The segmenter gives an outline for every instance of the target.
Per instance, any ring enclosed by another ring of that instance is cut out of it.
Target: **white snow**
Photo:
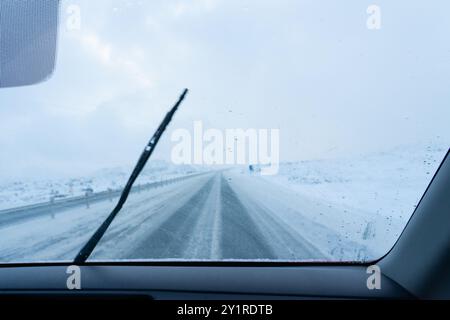
[[[0,183],[0,211],[8,209],[40,203],[44,203],[49,202],[52,197],[56,199],[67,198],[85,195],[86,189],[91,189],[95,192],[107,191],[108,189],[119,190],[123,187],[132,171],[132,167],[117,167],[99,170],[88,176],[84,176],[67,179],[59,179],[37,180],[16,181],[5,183]],[[149,183],[157,181],[161,181],[197,172],[201,168],[193,166],[175,165],[164,161],[158,160],[149,162],[136,182],[136,185]]]
[[[308,230],[311,241],[318,243],[337,259],[341,260],[358,259],[360,254],[365,254],[366,258],[373,259],[381,257],[392,247],[406,225],[448,150],[447,146],[429,144],[425,146],[403,146],[384,152],[363,155],[358,157],[284,163],[280,165],[279,175],[261,178],[267,183],[262,189],[267,193],[269,185],[278,185],[270,191],[273,201],[279,201],[292,208],[300,208],[302,215],[310,220],[337,232],[340,236],[337,242],[329,244],[330,239],[314,230]],[[355,256],[349,256],[343,243],[347,241],[355,242],[350,247],[355,248],[356,242],[363,252],[354,252]],[[330,251],[343,251],[339,256]],[[261,199],[267,199],[267,196],[261,195]],[[256,188],[253,180],[251,188]],[[291,224],[296,222],[291,216]]]

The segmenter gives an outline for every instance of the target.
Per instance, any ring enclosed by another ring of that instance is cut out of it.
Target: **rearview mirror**
[[[58,26],[59,0],[0,0],[0,88],[9,87],[25,86],[39,83],[49,78],[53,72],[55,66]]]

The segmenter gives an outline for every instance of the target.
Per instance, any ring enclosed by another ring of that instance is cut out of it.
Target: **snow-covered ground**
[[[324,199],[358,209],[366,210],[388,216],[394,215],[399,218],[408,218],[421,197],[447,152],[448,147],[433,145],[425,147],[403,146],[384,152],[368,154],[357,157],[326,160],[306,161],[286,163],[281,164],[279,175],[269,178],[272,180],[294,189],[314,198]]]
[[[56,199],[79,196],[84,195],[87,189],[97,192],[105,191],[109,189],[114,190],[121,189],[126,182],[132,170],[132,167],[117,167],[115,168],[102,169],[90,175],[80,177],[40,180],[25,180],[2,183],[0,181],[0,210],[2,210],[41,203],[49,202],[52,197]],[[174,165],[164,161],[159,160],[149,162],[137,181],[136,184],[143,184],[165,180],[194,173],[201,169],[199,167],[179,165]]]
[[[296,194],[281,200],[282,195],[274,189],[273,194],[278,194],[278,201],[289,203],[292,208],[302,208],[301,213],[310,220],[336,231],[345,239],[359,243],[361,248],[370,251],[369,256],[381,256],[391,248],[403,230],[447,152],[449,146],[430,144],[426,146],[403,146],[384,152],[362,155],[358,157],[284,163],[280,165],[279,175],[264,177],[264,180]],[[309,237],[317,241],[330,241],[325,237],[315,233]],[[345,248],[338,243],[338,249],[344,252]]]

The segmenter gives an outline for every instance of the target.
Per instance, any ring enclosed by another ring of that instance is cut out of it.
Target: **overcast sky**
[[[194,120],[202,120],[206,128],[278,128],[281,136],[281,161],[348,156],[389,149],[398,145],[411,144],[425,145],[431,142],[450,145],[450,43],[448,39],[450,28],[450,1],[435,1],[429,6],[423,1],[310,0],[306,1],[195,0],[173,1],[72,0],[62,2],[57,64],[54,74],[47,82],[31,87],[0,90],[0,178],[16,178],[24,176],[78,175],[101,168],[134,164],[142,148],[168,109],[186,86],[192,91],[155,154],[155,158],[170,159],[170,131],[179,128],[192,129]],[[381,9],[381,30],[367,29],[367,7],[375,2]],[[70,28],[73,11],[66,10],[73,5],[80,7],[80,30]]]

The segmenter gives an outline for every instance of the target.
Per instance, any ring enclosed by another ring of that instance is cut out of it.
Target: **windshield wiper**
[[[159,140],[172,119],[175,113],[185,98],[188,91],[186,88],[177,102],[167,114],[162,122],[146,146],[139,159],[121,194],[119,201],[111,213],[76,256],[74,260],[74,264],[83,264],[89,257],[113,220],[122,208],[128,197],[134,183],[145,166],[148,160],[152,154]]]

